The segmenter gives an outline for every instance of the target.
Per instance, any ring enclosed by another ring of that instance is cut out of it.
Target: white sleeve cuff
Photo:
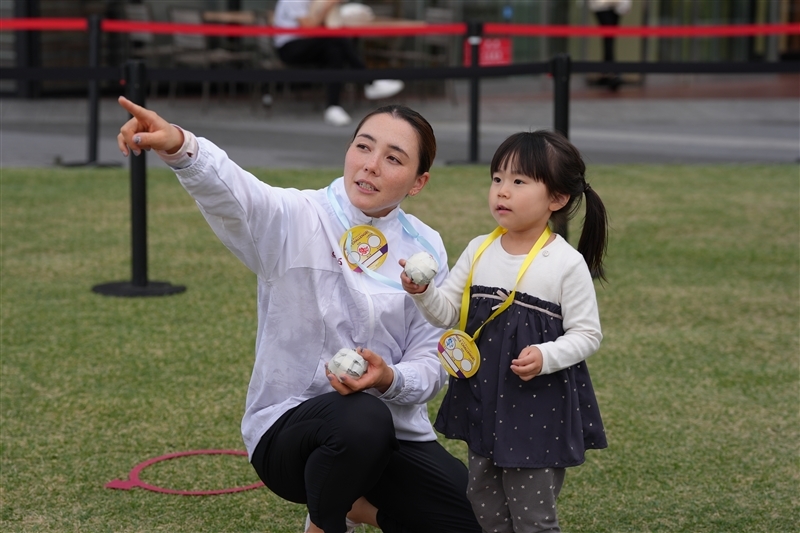
[[[198,142],[196,136],[190,132],[179,127],[178,125],[172,125],[183,132],[184,142],[178,151],[173,154],[169,154],[165,151],[157,150],[156,153],[167,165],[175,169],[182,169],[191,166],[195,159],[198,152]]]
[[[549,355],[547,350],[541,345],[534,345],[539,348],[542,355],[542,367],[538,375],[545,375],[553,373],[552,366],[552,357]]]
[[[402,391],[405,384],[405,379],[403,375],[396,367],[392,366],[393,375],[394,375],[392,383],[388,389],[382,394],[378,397],[384,400],[391,400],[397,397]]]

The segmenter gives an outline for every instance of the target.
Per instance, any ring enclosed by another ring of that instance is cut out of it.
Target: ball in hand
[[[438,269],[438,265],[433,256],[426,252],[418,252],[407,259],[404,269],[405,274],[415,283],[419,285],[428,285],[433,279],[437,273]]]
[[[367,361],[359,354],[355,350],[344,348],[336,353],[333,358],[329,361],[327,366],[329,371],[335,376],[340,379],[345,375],[349,376],[354,379],[358,379],[366,372],[368,365]]]

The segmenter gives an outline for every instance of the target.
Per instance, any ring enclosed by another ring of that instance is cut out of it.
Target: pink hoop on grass
[[[255,489],[264,486],[262,481],[249,485],[224,489],[201,491],[188,491],[165,488],[143,482],[139,477],[142,470],[156,463],[181,457],[200,455],[229,455],[246,456],[247,452],[238,450],[196,450],[168,454],[149,459],[135,466],[130,472],[127,480],[115,479],[106,484],[105,488],[113,489],[128,490],[138,487],[155,492],[167,494],[190,496],[206,496],[232,493]]]

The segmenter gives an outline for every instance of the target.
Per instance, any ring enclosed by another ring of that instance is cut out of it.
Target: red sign
[[[505,37],[500,38],[483,38],[479,46],[479,66],[494,66],[507,65],[511,64],[513,55],[511,38]],[[464,66],[471,66],[471,51],[472,47],[466,39],[464,42]]]

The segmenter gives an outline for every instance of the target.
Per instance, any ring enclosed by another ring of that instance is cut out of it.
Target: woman
[[[120,97],[120,103],[133,117],[119,130],[118,143],[123,155],[153,149],[171,166],[221,241],[258,276],[258,327],[255,359],[241,431],[252,464],[269,489],[287,500],[308,505],[307,532],[343,533],[358,523],[369,523],[387,532],[480,532],[466,497],[467,468],[438,445],[424,404],[436,395],[446,379],[437,358],[436,349],[440,331],[426,322],[399,285],[399,259],[426,249],[440,261],[436,283],[447,275],[446,253],[439,234],[398,207],[405,197],[417,195],[427,183],[436,148],[432,127],[421,115],[403,106],[384,106],[367,115],[357,128],[345,155],[344,175],[323,190],[307,191],[272,187],[238,167],[214,144],[172,125],[154,113]],[[369,366],[360,379],[330,377],[325,363],[341,348],[357,348]]]

